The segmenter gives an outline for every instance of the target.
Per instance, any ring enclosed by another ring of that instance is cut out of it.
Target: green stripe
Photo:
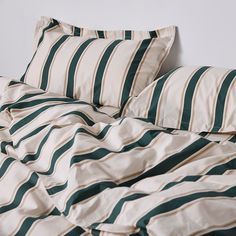
[[[131,40],[131,36],[132,32],[133,31],[127,30],[125,32],[125,40]]]
[[[234,143],[236,143],[236,135],[234,135],[231,139],[227,140]]]
[[[126,186],[126,187],[130,186],[140,180],[149,177],[159,175],[165,173],[177,164],[178,164],[185,160],[190,156],[198,151],[210,142],[210,141],[204,139],[200,139],[190,145],[182,151],[178,153],[173,155],[165,161],[148,171],[144,174],[133,180],[129,181],[127,181],[118,185],[110,181],[111,182],[102,182],[98,184],[95,184],[87,188],[86,191],[91,191],[91,193],[84,192],[84,189],[80,195],[80,191],[77,192],[73,197],[73,204],[80,202],[80,201],[85,200],[89,193],[90,194],[95,193],[95,189],[99,189],[100,188],[102,184],[102,189],[115,187],[120,186]],[[114,208],[113,212],[106,223],[111,223],[115,221],[115,219],[118,215],[124,201],[129,200],[129,201],[134,200],[139,198],[139,194],[138,196],[135,195],[131,195],[128,199],[124,199]],[[190,177],[184,179],[184,181],[196,181],[202,176],[188,176]],[[81,158],[81,161],[85,159],[88,159],[86,158]],[[69,213],[69,208],[68,210],[64,212]],[[96,194],[100,193],[96,190]],[[84,197],[82,193],[86,193],[85,194]],[[94,195],[89,195],[89,197],[93,196]],[[159,169],[156,168],[158,167]]]
[[[145,147],[151,143],[160,133],[160,131],[158,130],[147,130],[140,139],[130,144],[124,146],[118,151],[112,151],[106,148],[100,148],[92,152],[86,154],[82,154],[74,156],[71,159],[70,166],[71,166],[80,162],[84,160],[99,160],[111,153],[116,153],[116,154],[128,152],[138,147]]]
[[[31,108],[40,104],[46,103],[49,102],[72,102],[77,101],[70,98],[66,98],[52,97],[53,98],[49,98],[37,99],[33,100],[24,102],[17,102],[9,106],[8,110],[13,109],[18,109]]]
[[[87,104],[82,101],[77,101],[79,102],[72,102],[56,104],[49,105],[42,107],[34,112],[25,117],[12,126],[9,130],[9,131],[11,135],[13,134],[19,129],[26,125],[41,114],[43,112],[52,107],[59,106],[65,106],[67,104]],[[29,105],[31,104],[29,103],[28,103]]]
[[[117,187],[117,184],[116,184],[111,181],[105,181],[103,182],[94,184],[88,187],[81,190],[75,192],[69,199],[66,203],[66,207],[63,213],[66,217],[69,213],[70,207],[84,200],[96,195],[97,194],[108,188],[112,188]]]
[[[6,147],[10,145],[11,146],[13,146],[13,142],[11,141],[2,141],[0,146],[1,150],[2,153],[7,154]]]
[[[53,19],[53,20],[48,26],[44,28],[41,36],[38,43],[37,48],[32,58],[27,67],[25,72],[21,78],[20,81],[24,82],[25,78],[25,76],[35,56],[37,52],[39,46],[43,40],[45,35],[45,31],[46,31],[55,26],[59,24],[58,21],[57,21]]]
[[[39,157],[43,147],[46,143],[46,142],[50,136],[50,135],[52,132],[53,131],[60,128],[61,127],[53,126],[51,127],[49,131],[44,137],[40,143],[38,148],[36,152],[36,153],[27,154],[24,158],[22,158],[21,162],[24,164],[28,163],[28,162],[37,160]]]
[[[27,217],[23,222],[21,225],[20,229],[16,232],[15,236],[22,236],[27,234],[27,233],[30,229],[33,224],[37,221],[45,219],[48,217],[53,216],[60,216],[60,211],[56,208],[54,208],[51,212],[45,215],[43,215],[36,217]]]
[[[236,159],[233,159],[226,163],[222,164],[219,165],[214,167],[207,172],[204,176],[208,175],[222,175],[228,170],[235,170],[236,168]],[[167,185],[162,188],[162,192],[164,190],[166,190],[177,185],[178,184],[185,182],[195,182],[202,178],[203,176],[204,175],[197,175],[193,176],[187,176],[182,179],[179,181],[171,182],[167,184]]]
[[[236,70],[233,70],[228,74],[224,80],[217,98],[217,101],[215,113],[215,118],[213,128],[211,132],[217,132],[221,128],[223,120],[225,107],[225,103],[227,95],[229,91],[230,86],[234,80],[236,76]]]
[[[50,108],[56,106],[54,105],[47,105],[49,106],[45,106],[34,112],[27,116],[26,116],[15,124],[9,129],[9,133],[12,135],[19,129],[26,125],[38,116],[44,111]]]
[[[6,172],[10,165],[15,161],[16,161],[14,158],[10,157],[8,157],[3,163],[0,168],[0,180]]]
[[[235,170],[236,168],[236,158],[234,159],[229,161],[225,163],[221,164],[217,166],[216,166],[209,171],[208,171],[206,175],[223,175],[226,171],[231,170]]]
[[[184,104],[183,108],[181,124],[180,129],[183,130],[188,130],[191,117],[192,106],[192,102],[195,90],[196,87],[198,82],[202,76],[210,67],[206,66],[201,68],[195,72],[190,81],[187,88],[185,93]]]
[[[52,21],[48,26],[44,28],[41,36],[38,43],[37,47],[40,45],[43,40],[45,35],[45,31],[46,31],[52,28],[57,25],[59,25],[59,22],[57,20],[53,19],[52,20]]]
[[[8,84],[8,88],[9,87],[19,84],[24,84],[20,81],[15,81],[14,80],[10,81],[10,83]]]
[[[50,67],[52,63],[54,57],[56,53],[63,44],[67,39],[71,35],[63,35],[53,46],[50,51],[43,69],[41,85],[40,84],[40,89],[46,90],[49,78],[49,73]]]
[[[21,162],[25,164],[29,162],[31,162],[36,160],[39,158],[41,151],[43,147],[46,143],[52,132],[53,131],[56,129],[60,129],[60,127],[56,126],[52,126],[48,132],[44,137],[40,143],[36,153],[28,154],[23,158],[22,158]],[[94,135],[94,134],[82,128],[77,129],[75,133],[73,138],[66,144],[65,144],[67,147],[68,143],[71,143],[71,141],[73,145],[76,134],[81,133],[83,133],[91,136],[97,139],[103,139],[106,134],[111,126],[112,125],[107,125],[98,135]],[[56,159],[60,157],[55,155],[57,154],[54,153],[53,158],[54,158]],[[57,151],[59,151],[58,149]]]
[[[122,94],[121,103],[120,103],[121,105],[129,98],[130,92],[139,66],[145,53],[148,49],[148,48],[152,41],[152,39],[146,39],[144,40],[143,40],[138,50],[135,55],[133,60],[128,71],[125,81]]]
[[[222,229],[215,230],[211,229],[214,231],[204,234],[204,236],[235,236],[236,234],[236,227],[234,226],[231,227],[233,228],[227,229],[227,228],[229,227],[225,227],[226,229]],[[216,227],[214,228],[218,228],[220,227]]]
[[[97,31],[98,37],[101,38],[105,38],[104,31],[98,30]]]
[[[90,106],[93,110],[101,114],[106,114],[106,113],[99,111],[96,106],[87,102],[81,100],[70,98],[65,97],[61,98],[57,97],[50,97],[52,98],[47,98],[37,99],[30,101],[24,102],[20,102],[21,103],[16,102],[12,103],[13,104],[8,107],[8,110],[13,109],[21,109],[26,108],[33,107],[40,104],[49,102],[54,101],[52,102],[57,101],[66,102],[66,104],[81,104]],[[53,106],[62,105],[60,104],[54,104]]]
[[[74,26],[74,36],[81,36],[81,29],[78,27]]]
[[[140,193],[136,193],[131,195],[130,195],[123,198],[119,200],[117,204],[116,204],[108,218],[102,222],[92,224],[89,228],[96,231],[98,236],[99,236],[101,231],[96,229],[101,224],[110,224],[114,223],[116,219],[120,213],[125,203],[136,200],[142,198],[146,196],[148,196],[148,194]]]
[[[142,193],[136,193],[131,195],[130,195],[123,198],[118,201],[118,202],[113,209],[109,217],[104,221],[101,223],[108,223],[110,224],[114,223],[116,219],[120,213],[125,203],[132,201],[148,196],[148,194]]]
[[[182,179],[183,180],[178,181],[174,181],[169,183],[164,186],[161,190],[162,191],[166,190],[175,186],[178,184],[185,182],[195,182],[199,180],[202,176],[203,175],[196,175],[192,176],[187,176]]]
[[[199,136],[204,137],[208,135],[208,132],[202,132],[198,133]]]
[[[81,155],[78,156],[78,157],[71,160],[71,165],[72,165],[81,161],[90,159],[97,160],[98,160],[110,153],[123,153],[128,152],[135,148],[140,147],[145,147],[149,145],[158,135],[161,132],[157,130],[149,130],[138,140],[135,142],[127,145],[123,147],[120,151],[114,152],[104,148],[100,148],[92,153],[86,155],[89,157],[82,157],[87,154]],[[96,183],[86,188],[76,191],[69,199],[66,205],[65,212],[63,213],[67,215],[71,206],[97,194],[103,191],[104,189],[109,188],[113,188],[119,186],[129,186],[129,181],[126,182],[118,185],[114,182],[110,181],[106,181],[102,182]]]
[[[69,232],[64,235],[65,236],[78,236],[84,233],[85,232],[81,227],[77,226],[74,227],[76,228],[74,228]]]
[[[66,151],[70,149],[74,144],[75,143],[75,139],[78,133],[83,133],[91,136],[97,139],[103,138],[103,135],[101,135],[100,136],[101,132],[99,135],[95,135],[86,130],[82,128],[78,128],[73,136],[73,138],[71,139],[58,149],[55,151],[51,160],[51,162],[49,170],[45,172],[38,172],[39,174],[44,175],[51,175],[53,172],[55,168],[55,165],[60,156]],[[106,130],[106,132],[108,131],[108,127],[110,126],[108,126],[104,128],[103,131]],[[104,136],[106,133],[104,132],[105,133]]]
[[[20,205],[21,201],[26,193],[28,191],[36,185],[38,181],[38,175],[36,173],[32,173],[30,179],[20,186],[15,195],[14,200],[10,204],[0,207],[0,214],[2,214],[8,211],[12,210],[16,208]]]
[[[153,38],[157,38],[158,36],[156,31],[149,31],[150,37]]]
[[[52,107],[61,106],[71,105],[80,104],[87,105],[93,108],[93,110],[99,113],[104,114],[104,113],[98,111],[96,107],[90,104],[83,101],[75,100],[74,101],[72,100],[71,102],[69,101],[66,103],[55,104],[49,105],[42,107],[38,110],[26,116],[15,124],[9,129],[10,134],[13,134],[19,129],[26,125],[31,121],[41,114],[43,112]],[[34,106],[32,105],[36,105],[33,103],[39,103],[36,101],[32,101],[30,102],[24,103],[24,107],[21,103],[22,106],[19,106],[19,104],[15,104],[14,107],[20,107],[24,108]],[[63,99],[57,98],[59,99],[54,98],[54,101],[63,101]],[[66,99],[65,100],[66,102]]]
[[[74,111],[67,113],[63,115],[62,116],[62,117],[71,115],[75,115],[80,117],[85,121],[88,126],[92,126],[95,125],[95,122],[92,120],[82,112],[78,111]]]
[[[112,126],[110,125],[106,125],[103,129],[97,136],[93,134],[88,132],[89,131],[84,132],[85,130],[80,128],[76,133],[83,132],[90,135],[95,138],[99,140],[104,138],[108,131]],[[50,194],[48,195],[52,195],[64,190],[67,186],[68,182],[67,180],[66,183],[60,185],[54,186],[48,189],[47,188],[47,192]],[[70,167],[75,163],[79,163],[77,162],[81,161],[88,156],[88,157],[92,158],[89,153],[87,156],[83,156],[86,155],[86,154],[82,155],[78,155],[74,156],[71,158]],[[56,156],[54,160],[54,165],[56,162],[57,158],[59,158],[59,156]],[[74,141],[74,138],[73,139]]]
[[[46,92],[42,92],[38,93],[32,94],[27,94],[21,97],[21,98],[14,102],[6,104],[3,105],[0,110],[1,111],[5,110],[7,108],[9,109],[15,105],[12,104],[15,104],[23,100],[34,97],[35,96],[41,95],[45,93]],[[25,103],[29,103],[31,102],[27,102]]]
[[[48,188],[49,189],[46,189],[49,195],[53,195],[66,189],[68,185],[68,181],[67,181],[63,184],[62,184]]]
[[[140,228],[141,230],[139,234],[144,236],[148,235],[146,227],[149,223],[151,218],[158,215],[172,211],[179,208],[184,205],[195,200],[203,198],[222,197],[235,197],[236,195],[236,187],[232,187],[227,190],[223,192],[210,191],[206,192],[194,193],[189,195],[176,198],[168,201],[159,205],[147,213],[140,219],[138,221],[136,225],[136,226]]]
[[[105,69],[112,54],[114,50],[122,41],[123,40],[115,40],[108,46],[103,55],[98,66],[98,68],[96,74],[93,91],[93,104],[100,104],[100,99],[102,82],[105,70]]]
[[[17,143],[17,144],[14,145],[14,148],[18,148],[20,146],[21,142],[37,134],[50,125],[51,124],[45,124],[47,125],[43,125],[37,128],[31,132],[20,139]],[[82,118],[86,123],[87,125],[91,126],[95,124],[94,122],[87,117],[84,113],[77,111],[74,111],[70,112],[59,117],[59,118],[69,115],[76,115],[82,117]]]
[[[71,61],[68,72],[68,76],[66,96],[69,97],[73,97],[74,89],[74,80],[78,78],[75,78],[75,72],[79,61],[83,53],[90,44],[95,40],[96,40],[95,38],[91,38],[82,43],[80,47],[78,48]]]
[[[167,73],[163,76],[157,81],[154,89],[150,106],[148,110],[148,121],[152,122],[154,125],[155,123],[157,113],[157,109],[160,99],[163,88],[165,84],[169,77],[175,73],[177,69],[179,69],[180,68],[176,68]]]
[[[92,236],[99,236],[100,234],[100,230],[92,229],[91,232]]]
[[[179,152],[172,155],[155,166],[150,169],[146,171],[138,177],[124,183],[126,187],[127,186],[130,186],[139,181],[145,178],[147,178],[167,173],[169,171],[177,165],[186,160],[197,152],[204,148],[204,147],[210,143],[210,141],[202,138],[200,138]],[[122,183],[121,186],[123,185]]]
[[[15,149],[19,147],[22,141],[26,140],[26,139],[30,138],[35,135],[42,131],[44,129],[49,125],[47,124],[48,125],[43,125],[37,128],[28,134],[23,137],[13,146]]]

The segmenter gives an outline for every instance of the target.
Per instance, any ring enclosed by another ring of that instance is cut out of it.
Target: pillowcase
[[[105,105],[119,107],[131,96],[137,95],[149,84],[155,79],[163,62],[168,54],[174,40],[175,32],[175,27],[171,26],[163,29],[152,31],[106,31],[92,30],[81,28],[60,22],[54,19],[43,17],[38,24],[36,31],[36,40],[37,48],[30,63],[27,68],[21,80],[33,86],[56,93],[83,100],[98,105]]]
[[[204,67],[189,66],[177,68],[171,71],[150,84],[145,90],[136,97],[130,97],[126,104],[122,107],[122,116],[127,116],[143,118],[159,126],[190,131],[199,132],[205,131],[208,132],[236,132],[236,124],[236,70],[217,68],[205,66]]]

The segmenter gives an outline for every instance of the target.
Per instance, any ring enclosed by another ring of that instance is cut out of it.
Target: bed
[[[184,67],[178,68],[153,81],[142,70],[141,66],[145,66],[144,58],[135,73],[142,72],[142,78],[147,78],[147,83],[142,82],[140,86],[134,87],[127,97],[124,90],[118,93],[114,87],[110,87],[112,96],[107,93],[106,82],[99,82],[99,99],[96,92],[89,98],[84,85],[73,84],[70,78],[66,88],[62,91],[62,85],[56,86],[62,72],[55,75],[63,66],[56,68],[56,58],[63,50],[67,51],[69,46],[62,49],[62,44],[71,44],[82,30],[49,18],[43,18],[38,25],[37,49],[21,81],[7,78],[1,76],[0,149],[0,235],[143,235],[236,235],[236,152],[235,109],[232,104],[235,98],[235,70],[206,67]],[[139,45],[155,45],[155,40],[163,34],[165,39],[172,35],[167,41],[161,41],[166,53],[156,59],[160,62],[165,59],[173,42],[173,27],[160,31],[148,31],[148,41],[145,33],[122,32],[119,36],[143,38]],[[56,29],[55,36],[51,36],[53,43],[41,69],[40,60],[46,47],[43,43],[52,40],[44,35],[46,31],[51,32]],[[67,67],[66,73],[71,76],[75,58],[79,61],[78,54],[82,49],[75,45],[77,50]],[[110,51],[111,47],[127,43],[110,41],[106,52],[115,57]],[[111,33],[98,31],[96,37],[113,37]],[[63,35],[58,38],[61,28],[68,30],[74,36]],[[95,36],[87,35],[86,42],[92,43]],[[155,77],[159,70],[159,66],[149,74]],[[84,30],[88,35],[94,32]],[[43,77],[37,80],[37,74]],[[101,58],[100,65],[105,63]],[[81,76],[84,72],[76,72]],[[140,77],[137,73],[135,81]],[[85,40],[78,45],[84,45]],[[49,68],[53,62],[54,68]],[[176,84],[181,76],[181,82]],[[93,86],[89,88],[95,91]]]

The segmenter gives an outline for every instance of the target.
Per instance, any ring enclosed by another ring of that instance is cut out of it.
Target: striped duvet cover
[[[0,130],[1,147],[0,162],[0,235],[41,235],[45,236],[58,235],[160,235],[236,235],[236,147],[234,134],[225,134],[222,142],[218,142],[216,136],[202,133],[198,134],[189,132],[160,128],[137,118],[115,118],[107,114],[102,110],[82,101],[44,92],[19,82],[9,81],[1,95]]]

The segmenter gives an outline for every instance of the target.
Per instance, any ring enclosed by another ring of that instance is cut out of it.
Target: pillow
[[[199,132],[205,131],[210,132],[236,132],[236,124],[236,70],[217,68],[205,66],[204,67],[189,66],[177,68],[171,71],[150,84],[145,90],[136,97],[131,97],[123,107],[121,112],[123,116],[127,116],[143,118],[159,126],[190,131]]]
[[[137,95],[149,84],[155,79],[165,58],[168,54],[174,40],[175,32],[175,27],[172,26],[158,30],[152,31],[102,31],[80,28],[66,24],[50,18],[42,18],[37,27],[36,34],[37,49],[21,80],[33,86],[52,92],[82,100],[99,105],[105,105],[119,107],[131,96]]]

